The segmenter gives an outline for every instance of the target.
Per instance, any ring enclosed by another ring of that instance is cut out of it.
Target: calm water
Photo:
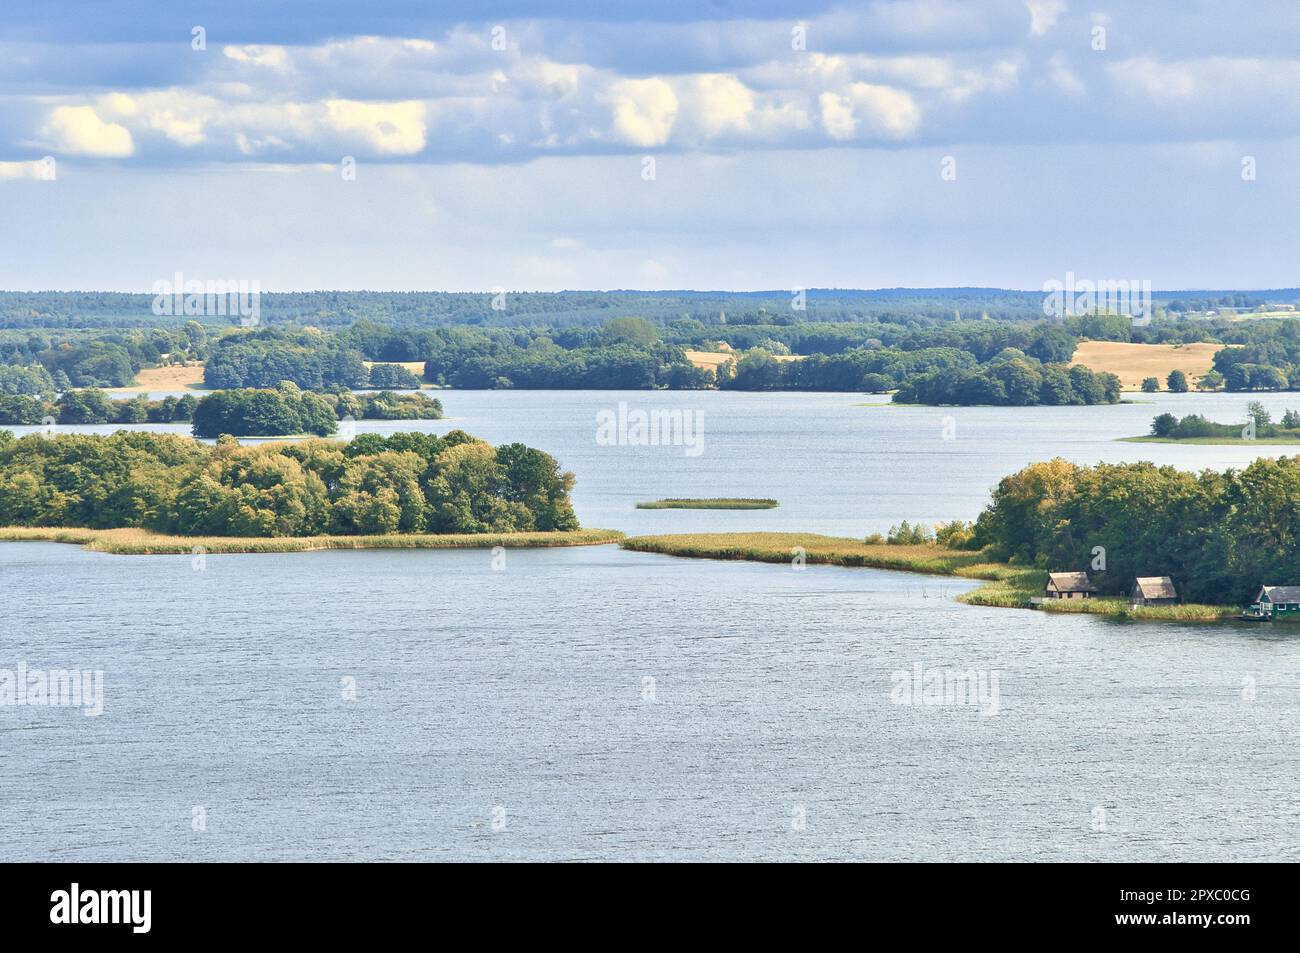
[[[1300,858],[1300,758],[1293,739],[1300,712],[1300,637],[1254,628],[1121,623],[962,606],[952,600],[969,582],[866,570],[676,560],[603,548],[511,552],[497,569],[489,552],[354,552],[206,557],[116,557],[34,542],[0,545],[0,667],[102,669],[103,715],[87,718],[77,708],[0,707],[0,859],[984,859],[1247,860]],[[1082,462],[1148,459],[1194,468],[1244,465],[1253,455],[1244,448],[1122,444],[1163,410],[1237,420],[1248,398],[1225,395],[1154,396],[1149,403],[1097,408],[949,409],[867,406],[860,395],[452,392],[440,394],[451,418],[430,424],[359,424],[361,430],[462,428],[498,443],[517,440],[549,450],[580,478],[574,499],[584,524],[637,532],[793,528],[858,535],[903,519],[973,518],[997,479],[1031,461],[1057,455]],[[673,408],[703,413],[703,449],[598,446],[595,415],[625,399],[632,409]],[[918,666],[976,672],[998,688],[981,706],[895,704],[896,674]],[[732,513],[634,510],[636,500],[695,495],[775,496],[779,510]],[[1264,399],[1279,415],[1287,396]]]

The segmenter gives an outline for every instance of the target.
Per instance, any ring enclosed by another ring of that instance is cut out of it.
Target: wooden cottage
[[[1131,606],[1157,606],[1178,604],[1178,597],[1172,579],[1168,575],[1159,577],[1137,577],[1131,592]]]
[[[1300,617],[1300,586],[1276,586],[1262,585],[1250,611],[1271,617],[1284,616],[1293,616]]]
[[[1058,572],[1049,574],[1049,578],[1044,590],[1044,597],[1054,599],[1077,599],[1088,598],[1094,595],[1097,591],[1090,581],[1086,572]]]

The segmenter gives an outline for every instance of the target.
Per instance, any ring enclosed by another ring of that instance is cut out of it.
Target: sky
[[[1150,280],[1157,289],[1290,287],[1300,284],[1300,3],[1254,0],[1249,6],[1192,0],[884,0],[864,3],[662,0],[653,4],[314,0],[276,3],[204,0],[7,0],[0,24],[0,289],[147,291],[163,278],[257,281],[262,289],[533,290],[640,288],[724,290],[972,286],[1038,289],[1051,279]]]

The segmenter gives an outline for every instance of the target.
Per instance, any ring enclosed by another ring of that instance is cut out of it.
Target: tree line
[[[458,430],[443,437],[427,434],[362,435],[347,443],[321,440],[243,447],[228,436],[209,446],[175,435],[120,431],[111,435],[30,435],[16,440],[10,431],[0,431],[0,525],[103,528],[136,527],[163,533],[197,536],[309,536],[325,534],[484,533],[573,530],[579,527],[568,497],[575,479],[544,452],[516,443],[495,448]]]
[[[101,389],[67,390],[56,399],[26,395],[0,396],[0,425],[83,424],[87,425],[192,422],[192,431],[197,437],[214,438],[226,433],[236,436],[284,436],[308,433],[325,436],[338,432],[337,422],[342,419],[435,420],[444,416],[441,402],[422,393],[400,394],[389,391],[359,394],[340,389],[322,393],[304,392],[288,381],[275,388],[221,391],[199,398],[189,395],[151,400],[144,396],[113,400]]]
[[[1087,571],[1102,595],[1127,593],[1135,577],[1169,575],[1186,601],[1236,605],[1250,600],[1261,584],[1300,584],[1300,508],[1300,456],[1276,459],[1260,458],[1241,470],[1188,472],[1150,463],[1078,465],[1059,459],[1032,465],[1000,481],[989,505],[976,520],[974,545],[991,547],[993,556],[1054,571]]]

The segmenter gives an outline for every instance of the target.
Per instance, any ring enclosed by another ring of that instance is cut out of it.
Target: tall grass
[[[618,531],[595,529],[570,531],[493,534],[398,534],[363,536],[327,536],[270,538],[165,536],[140,529],[108,529],[0,527],[0,542],[29,541],[47,541],[80,544],[93,551],[125,555],[193,554],[196,550],[213,554],[260,553],[288,553],[335,549],[425,549],[509,547],[534,548],[606,544],[620,541],[624,535]]]
[[[1031,599],[1042,596],[1048,573],[1043,570],[992,561],[987,553],[947,549],[938,545],[908,545],[868,544],[855,539],[796,533],[713,533],[630,537],[619,544],[624,549],[683,557],[790,563],[801,549],[806,562],[956,576],[986,581],[984,585],[958,596],[958,601],[978,607],[1029,608]],[[1127,598],[1095,598],[1075,600],[1044,600],[1038,605],[1050,612],[1094,614],[1134,620],[1211,621],[1236,617],[1237,607],[1193,604],[1167,606],[1131,607]]]
[[[771,509],[779,505],[777,500],[768,498],[667,498],[651,502],[639,502],[635,505],[637,509],[756,509]]]
[[[760,532],[746,533],[678,534],[631,537],[619,543],[625,549],[691,558],[707,558],[789,563],[801,552],[805,561],[811,563],[890,569],[942,575],[956,575],[979,579],[1000,579],[1005,567],[991,562],[982,553],[953,550],[931,545],[904,545],[868,544],[853,538],[831,537],[817,534]]]

